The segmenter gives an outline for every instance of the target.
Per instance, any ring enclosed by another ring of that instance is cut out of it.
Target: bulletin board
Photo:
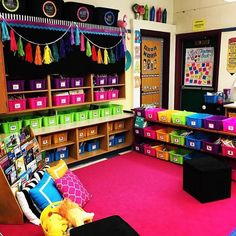
[[[186,48],[185,59],[184,80],[184,84],[185,86],[206,87],[212,87],[213,85],[213,76],[214,54],[214,47],[204,47],[200,48]]]

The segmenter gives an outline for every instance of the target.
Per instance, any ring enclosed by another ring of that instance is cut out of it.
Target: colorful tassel
[[[20,57],[24,57],[25,55],[24,49],[23,48],[23,44],[21,38],[22,37],[19,37],[17,45],[18,49],[18,56]]]
[[[91,57],[92,56],[91,47],[89,40],[87,40],[86,43],[86,56]]]
[[[74,29],[71,27],[70,37],[70,41],[71,45],[74,45],[75,43],[74,33]]]
[[[97,57],[97,62],[98,64],[102,64],[103,62],[102,55],[100,47],[98,50]]]
[[[44,48],[44,52],[43,59],[44,64],[51,64],[53,61],[54,60],[52,56],[51,50],[47,44]]]
[[[80,35],[79,31],[78,26],[76,26],[75,33],[75,44],[76,46],[80,45]]]
[[[60,51],[59,52],[60,58],[64,58],[66,55],[65,46],[64,41],[62,38],[60,41]]]
[[[10,32],[10,50],[14,52],[16,52],[18,49],[15,37],[14,30],[11,29]]]
[[[116,58],[114,53],[112,49],[110,51],[110,63],[113,64],[116,62]]]
[[[65,50],[66,54],[69,54],[72,50],[71,44],[70,37],[66,37],[65,42]]]
[[[32,47],[30,43],[28,42],[25,47],[25,60],[30,63],[34,62],[33,61],[33,58]]]
[[[104,64],[107,65],[108,65],[108,64],[110,61],[109,55],[108,54],[107,49],[104,49]]]
[[[85,47],[84,36],[82,33],[80,36],[80,49],[83,53],[85,51]]]
[[[36,50],[34,62],[36,65],[42,65],[42,59],[40,47],[38,44],[36,47]]]
[[[125,53],[127,51],[126,44],[125,34],[123,34],[122,39],[123,49]]]
[[[94,45],[92,45],[92,61],[97,61],[97,53],[96,49]]]
[[[115,49],[115,55],[116,61],[119,61],[120,57],[119,50],[119,45],[117,45]]]
[[[10,38],[6,23],[5,21],[2,21],[1,27],[2,29],[2,40],[3,42],[9,40],[10,40]]]
[[[58,62],[59,60],[59,55],[58,48],[56,43],[55,42],[52,46],[52,53],[54,60],[54,62]]]

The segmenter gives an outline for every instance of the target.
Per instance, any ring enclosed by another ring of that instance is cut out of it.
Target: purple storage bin
[[[206,117],[203,121],[203,127],[207,129],[219,130],[223,130],[223,120],[227,119],[229,117],[224,116],[216,115],[215,116],[211,116],[207,118]]]
[[[69,88],[70,87],[70,83],[68,82],[70,82],[69,78],[54,78],[53,81],[53,87],[54,89],[58,89]]]
[[[113,76],[108,76],[107,80],[107,84],[109,85],[118,84],[119,78],[118,80],[118,75],[111,75]]]
[[[96,86],[100,86],[107,85],[107,76],[105,75],[98,75],[94,77],[94,85]]]
[[[134,146],[134,150],[141,153],[144,153],[144,144],[143,143],[139,144],[141,143],[135,143]]]
[[[134,134],[138,136],[144,136],[144,129],[142,128],[135,127],[134,130]]]
[[[79,87],[83,87],[84,85],[84,78],[82,77],[77,77],[75,78],[70,78],[70,87],[72,88]]]
[[[202,149],[205,151],[212,153],[217,154],[221,153],[221,146],[220,142],[219,144],[213,143],[219,138],[215,137],[211,137],[211,138],[202,141]]]
[[[8,81],[7,82],[7,91],[9,92],[13,92],[24,91],[24,82],[26,81],[22,80],[10,80]]]
[[[46,83],[45,79],[40,79],[36,80],[30,80],[29,86],[30,84],[30,90],[42,90],[46,89]]]
[[[136,116],[144,117],[145,119],[145,108],[141,107],[139,108],[134,108],[135,113],[135,117]]]

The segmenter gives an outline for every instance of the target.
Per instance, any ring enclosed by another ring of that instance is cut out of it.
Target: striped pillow
[[[49,165],[45,165],[45,166],[42,170],[38,171],[35,172],[33,176],[35,177],[33,178],[36,178],[39,182],[41,180],[44,174],[48,167],[49,168],[51,167]]]

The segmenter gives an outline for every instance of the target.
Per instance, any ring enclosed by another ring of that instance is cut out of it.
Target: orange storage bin
[[[228,117],[236,117],[236,113],[230,112],[228,112]]]
[[[112,122],[108,123],[108,130],[109,132],[113,131],[113,128],[114,124],[115,123]]]
[[[158,112],[158,120],[164,122],[171,122],[172,120],[172,114],[177,113],[175,112],[180,112],[177,110],[166,110]]]
[[[123,121],[117,121],[115,122],[114,123],[114,128],[115,130],[119,130],[124,129],[125,125],[125,122]]]
[[[56,144],[64,142],[68,141],[67,140],[68,133],[66,132],[58,132],[60,133],[55,133],[53,136],[53,143]]]
[[[88,127],[87,130],[87,137],[97,135],[97,133],[98,127],[96,126],[90,126],[92,127]]]
[[[83,129],[79,129],[78,132],[78,138],[81,139],[87,137],[87,129],[85,128]]]
[[[170,142],[170,133],[174,130],[171,128],[165,128],[163,129],[157,130],[156,132],[157,136],[157,140],[163,141],[166,142]]]
[[[46,136],[41,136],[40,146],[43,147],[51,145],[52,137],[52,135],[44,135]]]
[[[159,160],[160,159],[168,161],[170,160],[169,150],[170,151],[178,148],[176,147],[166,146],[166,145],[161,148],[163,149],[157,149],[156,152],[156,156]]]

